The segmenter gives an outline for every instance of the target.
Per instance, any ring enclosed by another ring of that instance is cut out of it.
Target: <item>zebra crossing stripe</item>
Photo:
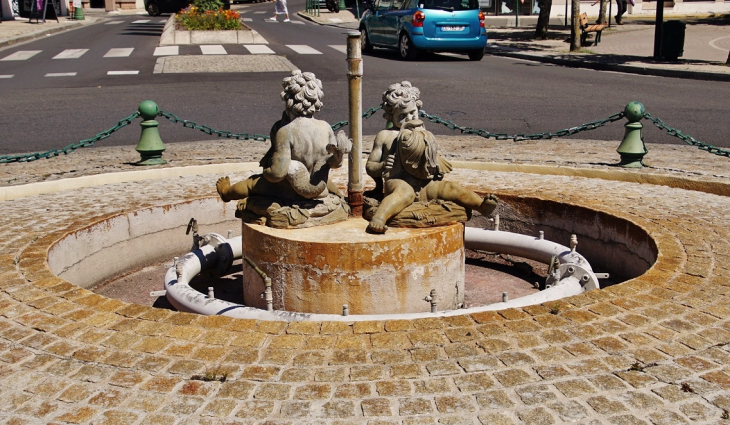
[[[293,50],[297,53],[300,54],[322,54],[321,52],[307,45],[288,45],[286,46]]]
[[[347,46],[345,45],[330,45],[328,46],[338,51],[346,54],[347,52]]]
[[[138,21],[133,21],[132,24],[143,24],[148,23],[151,21],[149,20],[136,20]]]
[[[7,56],[0,60],[1,61],[13,61],[26,60],[40,53],[42,50],[34,50],[32,51],[19,51]]]
[[[110,57],[129,57],[133,51],[135,49],[133,48],[111,48],[104,56],[105,58]]]
[[[66,73],[48,73],[44,76],[47,77],[59,77],[74,76],[78,74],[75,72],[68,72]]]
[[[0,75],[0,79],[9,79],[14,77],[15,76],[11,74],[9,75]]]
[[[251,18],[242,18],[242,21],[245,22],[251,22],[254,20]]]
[[[162,46],[156,47],[153,56],[172,56],[179,55],[179,46],[174,45],[176,46]]]
[[[275,52],[271,49],[268,47],[264,45],[260,45],[256,44],[258,45],[244,45],[245,48],[252,54],[274,54]]]
[[[200,45],[200,48],[203,55],[225,55],[228,53],[222,45]]]
[[[107,25],[111,25],[120,24],[124,22],[125,21],[110,21],[104,24]]]
[[[86,53],[90,49],[66,49],[52,58],[54,59],[75,59],[79,58]]]
[[[138,70],[135,70],[131,71],[109,71],[108,70],[107,75],[135,75],[139,74],[139,71]]]

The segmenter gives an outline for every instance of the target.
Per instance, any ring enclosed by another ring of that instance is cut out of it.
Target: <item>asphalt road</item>
[[[283,109],[279,96],[283,73],[195,74],[152,74],[156,58],[152,55],[162,28],[159,18],[145,25],[130,23],[146,16],[120,18],[126,22],[118,25],[97,24],[0,51],[0,58],[18,50],[42,50],[32,61],[0,62],[0,74],[15,73],[19,78],[0,80],[0,154],[35,151],[57,148],[88,138],[115,125],[118,120],[131,114],[142,100],[153,99],[164,111],[220,130],[266,134]],[[724,147],[730,146],[726,135],[730,132],[728,84],[591,71],[487,56],[480,62],[470,62],[465,56],[436,54],[417,62],[401,62],[394,51],[378,49],[364,58],[363,109],[379,104],[381,93],[393,82],[408,80],[421,89],[425,111],[465,126],[512,134],[550,132],[601,119],[621,110],[634,99],[643,103],[649,113],[701,141]],[[333,123],[347,118],[346,54],[328,46],[346,45],[345,29],[319,26],[307,21],[304,25],[264,22],[273,12],[273,3],[246,5],[244,15],[254,20],[246,23],[270,41],[268,46],[303,70],[315,72],[325,85],[324,107],[318,117]],[[210,139],[210,136],[161,119],[160,132],[165,143]],[[136,48],[129,58],[114,58],[114,66],[140,70],[138,75],[108,76],[109,62],[92,53],[120,47]],[[134,145],[139,139],[139,120],[100,143],[107,145]],[[574,137],[605,140],[621,140],[624,120]],[[646,143],[682,143],[645,123]],[[53,60],[52,56],[65,49],[90,49],[88,54],[73,60]],[[379,113],[364,122],[364,134],[374,134],[385,125]],[[285,46],[293,44],[309,45],[320,51],[322,55],[300,55]],[[43,77],[49,72],[65,72],[78,70],[76,77],[58,78]],[[458,134],[445,127],[429,123],[428,128],[436,134]],[[303,0],[291,0],[292,19],[299,19],[293,12],[304,9]],[[188,46],[180,54],[190,54],[198,47]]]

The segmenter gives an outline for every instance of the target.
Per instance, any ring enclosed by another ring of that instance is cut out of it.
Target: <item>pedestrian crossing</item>
[[[297,44],[278,46],[273,46],[262,44],[245,44],[243,45],[208,45],[158,46],[151,52],[147,50],[136,55],[137,57],[151,54],[152,57],[162,57],[184,55],[283,55],[291,56],[292,52],[301,55],[322,55],[326,52],[333,50],[341,54],[346,54],[347,50],[346,45],[329,45],[316,48],[312,46]],[[44,52],[40,50],[21,50],[0,58],[0,80],[13,79],[15,74],[2,74],[2,62],[27,61],[46,58],[69,61],[82,58],[97,58],[116,59],[108,62],[116,67],[120,64],[119,60],[133,55],[137,49],[130,47],[118,47],[102,52],[85,49],[66,49],[59,52]],[[140,70],[119,68],[106,71],[107,76],[139,75]],[[79,74],[76,72],[47,72],[44,77],[72,77]]]

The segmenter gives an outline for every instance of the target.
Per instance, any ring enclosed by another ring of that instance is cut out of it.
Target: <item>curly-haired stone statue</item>
[[[313,118],[313,114],[321,109],[323,93],[321,81],[312,73],[295,70],[290,77],[284,78],[281,98],[285,103],[285,109],[280,120],[273,125],[270,133],[272,146],[260,162],[264,172],[232,185],[228,177],[218,179],[216,186],[218,193],[223,201],[239,200],[238,211],[247,210],[268,218],[267,224],[277,227],[296,227],[308,220],[311,216],[322,216],[331,213],[333,209],[347,209],[340,191],[329,179],[329,169],[341,167],[344,158],[351,148],[351,142],[342,131],[336,136],[327,122]],[[286,216],[288,223],[272,220],[277,214]],[[257,197],[256,202],[251,202],[253,196]],[[316,201],[312,203],[302,202],[310,200]],[[258,197],[265,197],[264,202]]]
[[[367,172],[376,180],[376,192],[378,180],[382,178],[383,183],[384,197],[375,210],[368,226],[368,231],[375,233],[384,233],[387,229],[386,223],[417,202],[424,207],[412,211],[407,220],[421,221],[421,224],[407,224],[411,226],[425,226],[440,222],[434,215],[447,215],[439,224],[456,221],[465,221],[465,218],[452,220],[451,209],[441,201],[451,202],[467,210],[476,210],[486,216],[491,214],[497,206],[497,198],[491,195],[484,199],[475,193],[449,181],[442,181],[444,175],[452,170],[451,164],[439,155],[437,142],[433,134],[423,127],[423,122],[418,119],[418,109],[421,105],[420,91],[405,80],[404,82],[390,86],[383,96],[384,117],[391,120],[394,130],[382,130],[376,137],[373,148],[366,167]],[[435,202],[441,206],[429,209],[429,202]]]

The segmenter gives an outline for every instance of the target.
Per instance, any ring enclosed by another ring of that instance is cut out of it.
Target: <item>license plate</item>
[[[442,31],[462,31],[466,28],[463,26],[443,26],[441,27]]]

